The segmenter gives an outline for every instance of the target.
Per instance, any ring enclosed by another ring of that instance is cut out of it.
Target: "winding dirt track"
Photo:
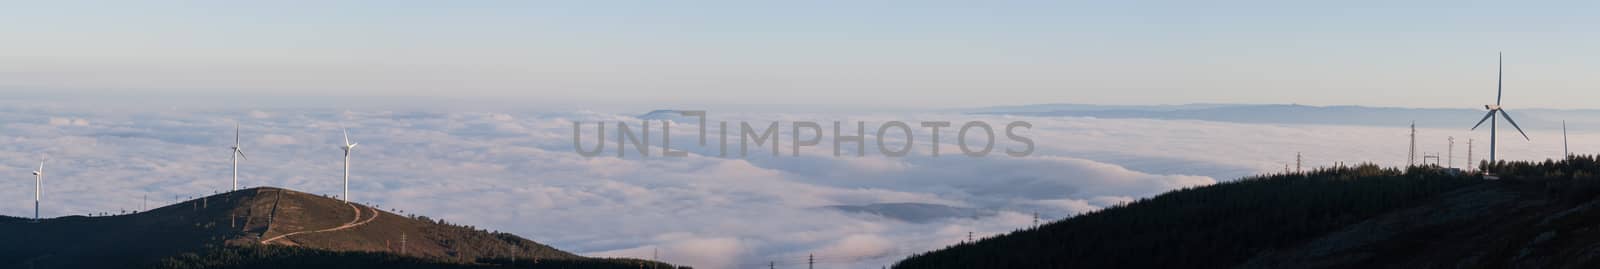
[[[355,216],[351,221],[340,226],[326,229],[294,232],[281,235],[271,238],[266,239],[261,241],[262,244],[266,244],[295,235],[318,233],[331,232],[349,229],[361,226],[373,221],[381,214],[374,208],[367,208],[371,213],[365,215],[370,215],[367,219],[362,220],[363,214],[361,208],[353,204],[348,204],[352,209]]]

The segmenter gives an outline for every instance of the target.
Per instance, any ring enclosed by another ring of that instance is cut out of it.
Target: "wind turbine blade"
[[[1501,105],[1501,101],[1503,94],[1503,51],[1499,57],[1499,61],[1497,67],[1497,91],[1496,106]]]
[[[38,172],[42,174],[44,170],[43,168],[44,166],[45,161],[42,160],[38,169]]]
[[[1485,122],[1490,119],[1490,117],[1494,115],[1495,111],[1491,111],[1483,117],[1471,130],[1474,130],[1479,127]]]
[[[248,158],[242,150],[236,149],[235,151],[239,156],[245,160],[248,160]]]
[[[348,130],[343,128],[342,127],[344,138],[344,144],[347,145],[351,145],[350,141],[348,137]]]
[[[236,145],[239,145],[241,140],[240,139],[240,132],[239,125],[240,124],[236,123]]]
[[[1531,137],[1530,139],[1526,134],[1509,115],[1504,109],[1500,110],[1501,115],[1505,117],[1508,122],[1512,124],[1514,128],[1518,130],[1525,138],[1526,139],[1530,141],[1531,141]]]

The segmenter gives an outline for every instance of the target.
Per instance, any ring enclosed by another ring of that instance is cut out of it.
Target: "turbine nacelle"
[[[341,148],[342,148],[348,151],[349,150],[354,148],[358,143],[354,143],[350,142],[349,136],[348,134],[348,130],[344,128],[341,128],[342,134],[343,134],[344,144]]]
[[[1484,105],[1485,109],[1491,111],[1495,111],[1504,109],[1499,105],[1495,105],[1491,104],[1489,105]]]

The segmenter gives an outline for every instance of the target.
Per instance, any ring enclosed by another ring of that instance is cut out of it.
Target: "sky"
[[[10,2],[0,16],[0,91],[20,93],[167,95],[199,99],[250,96],[325,98],[356,97],[455,98],[465,100],[495,100],[569,110],[604,106],[644,110],[667,105],[819,105],[879,108],[964,107],[1034,103],[1146,104],[1223,103],[1281,103],[1423,107],[1475,107],[1492,99],[1496,52],[1505,51],[1508,107],[1589,108],[1600,60],[1590,49],[1600,45],[1598,4],[1590,1],[1520,2],[1468,1],[1346,1],[1331,3],[1264,1],[1193,2],[1189,1],[694,1],[485,1],[463,2],[413,1],[171,1],[136,3],[121,1]]]

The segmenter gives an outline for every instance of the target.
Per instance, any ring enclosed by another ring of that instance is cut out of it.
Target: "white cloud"
[[[297,140],[293,137],[285,135],[273,134],[265,134],[267,135],[262,135],[259,141],[261,143],[271,145],[287,145],[298,144]]]
[[[888,256],[895,253],[897,243],[888,238],[875,234],[854,234],[845,236],[838,240],[817,250],[816,253],[827,257],[879,257]]]
[[[86,126],[90,123],[85,119],[79,118],[66,118],[52,117],[48,119],[48,124],[52,126]]]
[[[684,264],[710,268],[735,268],[739,256],[743,255],[747,246],[743,245],[739,238],[712,235],[704,236],[699,236],[684,234],[670,234],[661,236],[660,240],[671,243],[663,245],[648,245],[610,251],[586,253],[590,256],[601,257],[622,257],[645,258],[657,257],[679,264]]]

